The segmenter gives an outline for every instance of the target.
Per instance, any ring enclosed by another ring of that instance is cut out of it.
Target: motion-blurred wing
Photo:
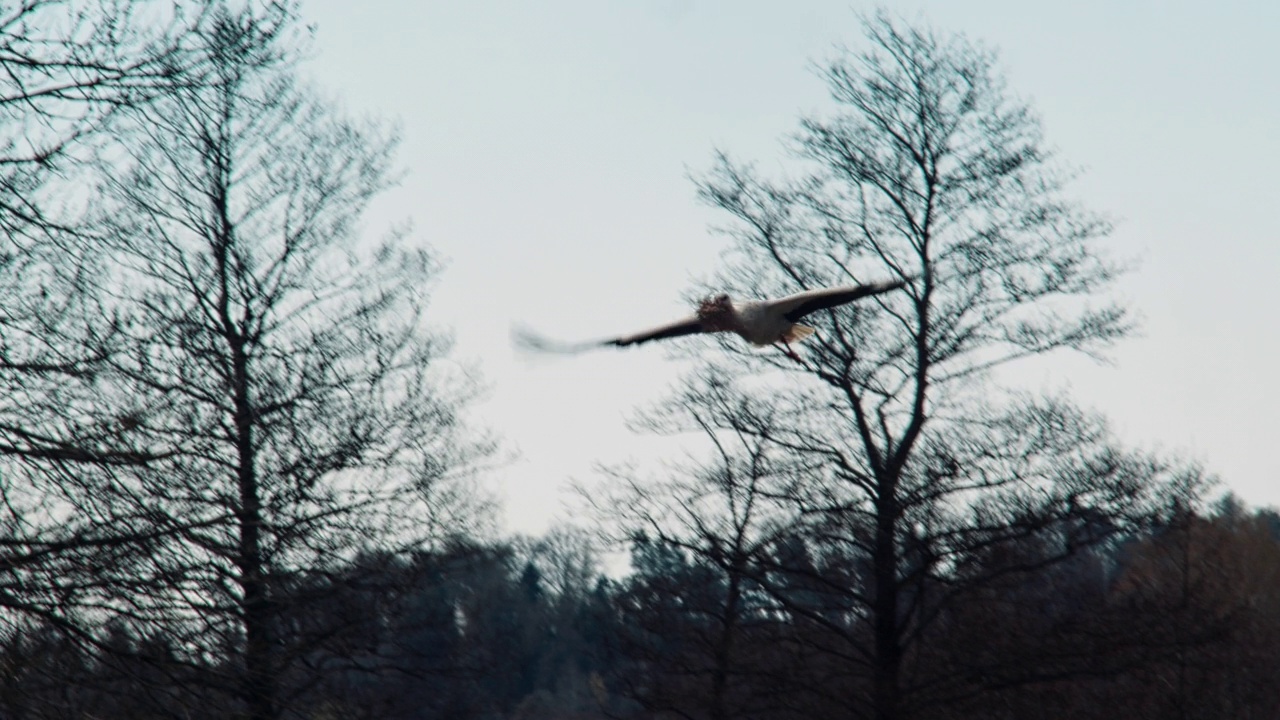
[[[796,322],[807,315],[820,310],[838,306],[863,298],[891,291],[905,286],[905,281],[898,281],[871,283],[813,290],[799,293],[784,297],[769,303],[781,311],[784,317],[791,322]]]
[[[573,354],[600,347],[603,343],[595,342],[567,343],[550,339],[535,332],[525,327],[513,327],[511,331],[512,344],[518,349],[530,352],[568,354]]]
[[[528,351],[570,354],[607,346],[623,347],[650,341],[676,337],[703,332],[703,325],[697,317],[691,317],[643,331],[615,338],[577,343],[565,343],[549,339],[526,328],[518,327],[512,330],[513,343],[520,349]]]

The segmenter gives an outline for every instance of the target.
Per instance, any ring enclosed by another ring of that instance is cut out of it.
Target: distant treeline
[[[781,539],[737,579],[737,605],[730,595],[735,580],[724,568],[644,537],[631,542],[629,574],[603,578],[590,537],[557,530],[541,540],[480,545],[458,540],[446,548],[395,562],[369,557],[344,570],[273,580],[281,648],[311,647],[281,667],[282,717],[315,718],[591,720],[609,718],[715,718],[804,719],[866,717],[871,695],[863,649],[848,640],[870,633],[867,621],[827,588],[845,586],[840,568],[859,565],[859,558],[819,557],[805,537]],[[1271,511],[1247,512],[1227,501],[1211,514],[1184,514],[1142,536],[1119,539],[1041,574],[1014,579],[951,608],[905,665],[905,697],[914,719],[1270,718],[1280,703],[1276,658],[1280,650],[1280,516]],[[227,657],[192,654],[176,639],[116,619],[103,624],[91,645],[53,625],[32,623],[8,631],[1,652],[0,718],[232,718],[223,682],[237,673]],[[1001,548],[1033,562],[1041,548],[1032,546]]]

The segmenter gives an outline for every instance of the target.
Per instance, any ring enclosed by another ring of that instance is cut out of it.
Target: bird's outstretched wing
[[[905,286],[905,280],[892,281],[835,287],[806,291],[768,302],[779,310],[788,321],[796,322],[807,315],[820,310],[838,306],[863,298],[891,291]]]
[[[638,332],[613,338],[575,343],[565,343],[549,339],[523,327],[512,328],[513,343],[519,348],[526,351],[572,354],[607,346],[624,347],[645,342],[704,332],[703,323],[695,316]]]
[[[604,341],[602,344],[611,345],[622,347],[651,341],[676,337],[704,332],[705,330],[703,323],[698,317],[693,316],[635,333]]]

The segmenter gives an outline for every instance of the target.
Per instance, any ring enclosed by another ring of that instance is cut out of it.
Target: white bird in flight
[[[744,301],[736,306],[726,293],[703,300],[693,316],[635,333],[608,339],[571,344],[552,341],[526,330],[515,330],[512,336],[519,347],[533,351],[571,353],[606,346],[626,347],[651,341],[701,333],[734,332],[756,346],[782,345],[789,358],[800,360],[789,344],[802,340],[815,332],[814,328],[797,323],[801,318],[814,312],[843,305],[859,299],[885,293],[902,287],[907,283],[900,280],[810,290],[771,300]]]

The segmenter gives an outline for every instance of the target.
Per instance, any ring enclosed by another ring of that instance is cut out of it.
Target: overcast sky
[[[706,169],[716,148],[768,171],[784,161],[780,142],[802,115],[833,110],[812,63],[863,41],[856,14],[875,6],[844,1],[684,0],[361,0],[303,0],[306,19],[315,26],[315,55],[306,70],[352,112],[396,120],[403,135],[404,184],[377,204],[368,221],[371,233],[410,218],[417,238],[437,249],[449,262],[432,302],[435,322],[456,332],[456,357],[475,365],[491,390],[473,414],[521,455],[494,478],[511,530],[538,532],[556,519],[567,479],[593,477],[593,464],[645,457],[650,442],[627,431],[625,418],[672,387],[683,368],[658,346],[533,361],[512,351],[508,333],[514,321],[569,340],[631,331],[687,313],[681,294],[713,270],[726,241],[709,228],[725,218],[697,203],[688,174]],[[1050,146],[1084,174],[1073,187],[1075,197],[1118,222],[1109,241],[1118,257],[1140,261],[1117,293],[1144,318],[1142,334],[1119,345],[1109,366],[1068,358],[1027,368],[1018,378],[1032,389],[1066,390],[1081,403],[1104,413],[1127,442],[1200,460],[1251,504],[1280,504],[1280,374],[1272,364],[1279,353],[1280,261],[1280,58],[1280,2],[1085,0],[1069,3],[903,1],[882,3],[893,12],[997,48],[1010,89],[1040,112]]]

